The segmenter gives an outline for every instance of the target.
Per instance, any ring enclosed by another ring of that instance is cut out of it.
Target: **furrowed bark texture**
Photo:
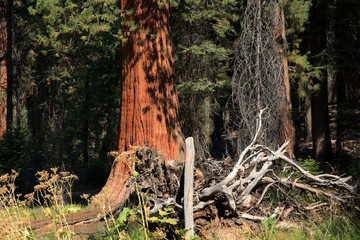
[[[122,10],[134,9],[134,13],[129,17],[138,24],[138,28],[135,32],[131,33],[126,42],[122,43],[122,87],[121,108],[119,128],[119,150],[124,151],[128,150],[130,146],[145,144],[157,150],[164,155],[165,159],[184,160],[184,141],[180,126],[179,105],[174,79],[172,49],[170,29],[170,11],[169,4],[164,1],[164,6],[160,5],[156,0],[147,1],[133,0],[122,0]]]
[[[13,0],[7,0],[6,5],[6,33],[7,37],[6,44],[6,59],[7,81],[7,93],[6,97],[7,101],[6,105],[7,109],[6,120],[6,129],[7,131],[11,131],[13,119],[13,105],[12,100],[13,92],[12,94],[13,88],[13,69],[12,50],[13,46],[12,45],[12,12]]]
[[[0,9],[0,21],[1,19],[0,26],[0,141],[2,140],[6,131],[6,122],[7,110],[6,100],[7,78],[7,73],[5,57],[6,55],[6,43],[7,45],[6,38],[7,40],[6,33],[6,28],[5,13],[4,9]]]
[[[130,150],[131,146],[146,145],[156,150],[164,156],[164,160],[179,160],[184,161],[184,140],[180,125],[179,104],[174,80],[172,48],[170,29],[170,8],[167,2],[159,4],[157,0],[144,1],[136,0],[121,0],[121,10],[134,10],[125,20],[133,20],[137,26],[136,30],[128,34],[125,27],[124,32],[128,39],[121,44],[122,84],[120,119],[118,127],[119,136],[118,141],[119,153]],[[113,204],[120,203],[128,196],[129,192],[126,187],[130,173],[126,159],[114,162],[106,187],[111,191],[109,200]]]
[[[107,182],[104,187],[99,194],[105,194],[108,202],[110,206],[115,207],[122,204],[129,196],[131,190],[126,186],[129,184],[129,180],[131,173],[129,166],[127,164],[127,160],[125,156],[123,159],[119,159],[113,163],[110,174],[108,178]]]
[[[280,56],[282,64],[283,72],[283,84],[282,99],[280,108],[281,110],[280,114],[281,122],[280,143],[282,144],[289,140],[288,150],[288,154],[291,159],[295,158],[294,149],[296,144],[295,129],[294,123],[292,117],[292,106],[290,92],[290,82],[288,68],[288,64],[286,54],[286,45],[285,20],[284,12],[283,8],[280,3],[276,3],[277,7],[275,16],[274,31],[275,38],[277,42],[277,50]]]

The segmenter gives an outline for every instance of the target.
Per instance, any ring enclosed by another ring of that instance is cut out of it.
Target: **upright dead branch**
[[[190,137],[185,140],[185,147],[186,145],[185,154],[185,166],[184,189],[184,206],[185,224],[185,228],[190,230],[186,233],[186,235],[187,239],[191,239],[189,238],[194,235],[194,231],[193,210],[193,199],[194,171],[194,163],[195,155],[194,142],[192,137]]]
[[[240,183],[237,181],[233,184],[229,186],[226,186],[232,181],[233,181],[241,167],[249,158],[244,159],[247,154],[255,144],[260,132],[262,124],[261,117],[264,111],[264,109],[260,111],[259,118],[257,122],[257,130],[254,137],[252,141],[245,149],[240,155],[239,159],[235,165],[231,173],[223,180],[217,184],[211,187],[205,189],[201,191],[201,196],[203,197],[207,197],[217,192],[221,192],[225,194],[227,197],[229,201],[229,203],[232,209],[235,210],[236,206],[234,198],[232,192],[235,187]]]

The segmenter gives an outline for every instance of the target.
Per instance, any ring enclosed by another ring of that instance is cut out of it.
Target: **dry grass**
[[[72,239],[74,233],[69,225],[67,221],[69,215],[79,211],[80,207],[72,204],[71,192],[72,186],[77,177],[69,172],[58,172],[58,168],[52,168],[51,172],[43,171],[37,173],[39,184],[34,187],[34,192],[23,196],[15,193],[15,180],[19,174],[13,170],[11,174],[6,174],[0,177],[0,200],[1,204],[0,215],[0,239],[32,239],[36,238],[36,234],[31,227],[31,220],[37,220],[40,216],[50,219],[54,230],[54,237],[57,239]]]

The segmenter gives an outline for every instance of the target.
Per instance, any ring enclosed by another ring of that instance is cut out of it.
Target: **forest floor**
[[[347,174],[353,175],[353,177],[360,177],[360,102],[353,102],[345,105],[341,116],[338,116],[337,104],[329,104],[330,131],[332,147],[334,154],[334,164],[330,167],[334,170],[337,170]],[[314,158],[313,147],[311,139],[306,138],[305,122],[300,123],[301,135],[298,140],[298,151],[297,158]],[[338,123],[341,127],[341,132],[339,135],[337,127]],[[340,138],[341,143],[337,145],[337,138]],[[301,119],[305,119],[303,115]]]

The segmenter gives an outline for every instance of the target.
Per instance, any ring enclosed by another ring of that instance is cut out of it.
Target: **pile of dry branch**
[[[287,157],[286,152],[288,142],[274,150],[262,145],[256,144],[261,136],[262,126],[262,109],[257,120],[256,132],[251,142],[242,152],[236,162],[230,158],[220,161],[209,159],[196,163],[195,176],[194,211],[195,222],[199,225],[203,225],[216,218],[227,217],[235,220],[244,219],[259,221],[271,217],[279,219],[287,219],[293,216],[305,214],[309,211],[313,211],[319,208],[330,207],[336,202],[345,203],[351,201],[357,196],[355,184],[351,184],[351,177],[346,177],[329,174],[314,175],[305,169],[296,161]],[[140,173],[136,180],[142,187],[142,191],[151,196],[157,196],[150,199],[151,207],[150,214],[156,213],[157,209],[169,205],[173,205],[180,209],[183,205],[181,181],[182,164],[164,163],[151,148],[143,148],[138,154],[141,159],[135,169]]]

